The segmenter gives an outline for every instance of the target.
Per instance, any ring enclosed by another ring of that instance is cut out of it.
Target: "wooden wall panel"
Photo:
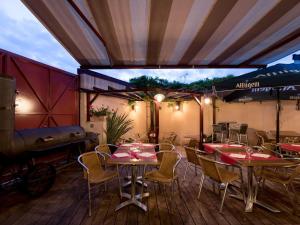
[[[71,125],[79,125],[79,103],[78,80],[78,76],[67,72],[29,59],[0,49],[0,66],[1,72],[16,78],[17,89],[18,93],[16,103],[16,115],[15,128],[18,129],[44,127],[49,127]]]

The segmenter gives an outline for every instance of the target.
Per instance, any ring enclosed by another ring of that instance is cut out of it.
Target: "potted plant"
[[[101,107],[94,109],[96,108],[91,108],[92,112],[91,112],[93,116],[99,117],[103,116],[107,116],[110,112],[108,105],[107,107],[101,106]]]
[[[121,137],[131,130],[133,129],[133,120],[128,119],[128,115],[126,114],[118,114],[118,112],[116,111],[111,111],[107,116],[106,128],[105,132],[107,140],[107,143],[111,144],[115,144],[119,141]]]

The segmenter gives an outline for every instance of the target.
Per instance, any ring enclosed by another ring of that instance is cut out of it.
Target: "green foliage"
[[[140,88],[172,88],[176,89],[177,88],[181,88],[185,85],[184,84],[177,81],[175,81],[169,82],[168,80],[159,78],[157,77],[153,78],[153,77],[143,75],[139,77],[130,79],[130,83]]]
[[[116,144],[119,139],[133,128],[133,120],[128,119],[128,115],[124,114],[118,114],[117,111],[114,111],[109,114],[108,115],[107,119],[107,123],[105,132],[107,137],[107,143],[112,144]]]
[[[226,75],[228,76],[217,78],[219,77],[210,79],[208,78],[201,80],[193,82],[189,84],[188,83],[188,88],[192,90],[196,90],[211,89],[214,83],[217,83],[234,77],[234,75]]]
[[[91,116],[97,116],[95,117],[105,116],[109,114],[110,112],[110,111],[109,107],[106,107],[102,106],[102,107],[94,109],[95,108],[91,107],[90,112]]]
[[[180,89],[185,89],[189,90],[198,91],[206,89],[210,89],[214,82],[215,83],[234,77],[233,75],[227,75],[226,77],[218,78],[214,78],[210,79],[208,78],[201,80],[193,82],[189,84],[182,83],[177,81],[173,81],[171,82],[165,79],[163,79],[156,77],[155,78],[143,75],[139,77],[130,79],[130,83],[134,85],[138,88],[159,88]]]

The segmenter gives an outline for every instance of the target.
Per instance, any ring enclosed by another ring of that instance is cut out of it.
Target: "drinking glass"
[[[246,148],[247,158],[250,159],[252,152],[253,154],[253,149],[251,147],[247,146]]]

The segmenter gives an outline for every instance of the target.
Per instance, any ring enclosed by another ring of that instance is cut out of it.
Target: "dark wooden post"
[[[213,119],[212,123],[215,124],[216,124],[216,97],[214,96],[212,96],[212,100],[213,114],[213,118],[211,119]]]
[[[90,121],[90,108],[91,104],[90,99],[90,93],[86,93],[86,107],[87,117],[87,121]]]
[[[155,122],[154,124],[155,128],[154,126],[156,137],[155,135],[155,140],[157,144],[159,141],[159,109],[160,107],[158,102],[155,102]]]
[[[199,144],[199,148],[202,149],[203,149],[203,134],[204,128],[203,121],[204,123],[203,114],[203,103],[201,102],[201,98],[200,101],[200,105],[199,103],[200,111],[199,109],[200,113],[200,132],[199,139],[200,137]]]
[[[204,121],[203,118],[203,105],[201,101],[201,97],[199,98],[196,96],[194,96],[194,100],[195,99],[199,106],[199,125],[200,129],[199,134],[199,149],[203,149],[203,122]]]
[[[279,143],[280,139],[280,112],[281,108],[280,95],[280,90],[278,87],[276,90],[277,97],[276,95],[277,99],[276,110],[276,143]]]

